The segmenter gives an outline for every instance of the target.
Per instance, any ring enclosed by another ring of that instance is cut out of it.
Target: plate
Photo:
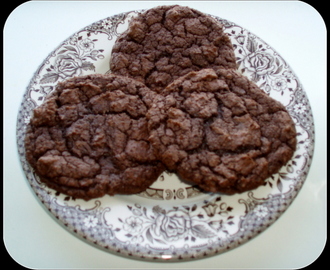
[[[223,24],[225,31],[231,38],[239,66],[239,71],[252,80],[269,95],[284,104],[294,121],[297,131],[297,149],[292,158],[279,172],[266,180],[264,185],[252,191],[229,196],[227,195],[201,192],[197,187],[181,182],[175,174],[163,173],[152,186],[140,194],[127,196],[121,195],[111,196],[85,201],[61,194],[45,186],[34,172],[25,159],[24,139],[26,126],[29,122],[33,109],[44,101],[46,95],[53,90],[58,82],[76,76],[94,73],[109,73],[109,63],[112,47],[118,35],[127,29],[129,21],[143,11],[131,11],[106,18],[96,22],[73,34],[51,53],[43,62],[35,73],[26,90],[19,110],[17,122],[17,141],[20,160],[28,181],[37,198],[55,219],[69,231],[83,240],[95,246],[112,253],[132,258],[156,261],[174,261],[198,259],[222,253],[238,246],[253,238],[275,222],[294,200],[306,179],[311,164],[314,147],[314,124],[311,108],[307,97],[299,80],[287,63],[271,46],[246,29],[234,23],[216,16],[210,15]]]

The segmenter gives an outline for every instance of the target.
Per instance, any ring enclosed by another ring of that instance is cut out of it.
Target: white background
[[[119,1],[100,2],[32,1],[19,6],[8,16],[4,30],[4,192],[4,242],[8,252],[13,259],[26,267],[43,269],[70,268],[107,268],[158,269],[165,268],[207,269],[232,268],[301,268],[311,263],[322,253],[326,240],[326,80],[326,29],[322,18],[314,8],[305,3],[296,1],[250,1],[157,2]],[[197,261],[167,264],[138,261],[113,255],[98,249],[80,240],[61,227],[44,209],[33,194],[21,168],[16,147],[16,121],[19,107],[26,88],[34,73],[45,58],[63,41],[75,32],[94,22],[112,15],[136,9],[150,8],[162,4],[182,4],[227,19],[251,31],[273,47],[290,65],[302,83],[310,101],[313,110],[316,133],[315,153],[311,169],[303,188],[287,211],[267,230],[252,240],[235,249],[220,255]]]

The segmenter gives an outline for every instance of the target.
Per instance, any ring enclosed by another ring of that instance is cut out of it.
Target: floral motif
[[[231,36],[238,64],[239,64],[239,70],[251,79],[257,83],[259,87],[269,94],[279,92],[281,96],[292,93],[299,83],[292,71],[288,69],[284,60],[264,42],[262,41],[254,35],[240,27],[233,24],[224,24],[228,26],[228,35]]]
[[[107,20],[103,20],[105,21],[102,21],[101,26],[102,24],[102,29],[103,27],[106,31],[107,30],[111,29],[112,25],[111,21]]]
[[[305,113],[307,110],[305,105],[301,104],[295,104],[294,107],[295,112],[299,114]]]
[[[274,57],[268,53],[262,52],[252,52],[254,53],[248,55],[243,59],[243,63],[246,69],[250,70],[254,75],[255,79],[256,78],[269,73],[275,69],[274,61]]]
[[[51,65],[46,69],[48,73],[44,74],[40,82],[42,84],[50,83],[54,83],[60,79],[63,80],[70,77],[77,76],[81,75],[83,71],[87,71],[90,70],[94,71],[95,67],[93,63],[87,60],[89,59],[95,61],[98,59],[102,59],[105,57],[100,53],[105,50],[93,50],[95,46],[96,39],[91,40],[90,38],[83,39],[82,36],[73,36],[68,43],[72,45],[64,45],[62,49],[58,53],[55,59],[54,65]]]
[[[86,52],[88,52],[92,51],[95,45],[94,44],[89,38],[85,38],[87,39],[83,39],[78,42],[78,47],[82,50]]]
[[[237,61],[240,67],[243,72],[247,70],[251,75],[253,81],[258,81],[268,75],[273,74],[278,72],[278,63],[275,57],[267,51],[263,44],[258,43],[257,39],[253,35],[249,34],[245,34],[242,29],[238,34],[233,30],[228,34],[235,38],[231,40],[236,40],[237,44],[233,43],[237,57]]]
[[[160,237],[168,241],[174,241],[184,237],[188,233],[188,229],[190,225],[190,220],[186,217],[184,212],[180,212],[176,211],[166,213],[159,212],[154,209],[155,214],[157,212],[157,216],[154,223],[152,225],[150,231],[152,231],[156,237]]]
[[[254,210],[255,213],[258,218],[259,219],[263,218],[268,215],[268,210],[265,206],[261,205],[258,205]]]
[[[137,218],[133,216],[130,217],[126,219],[124,224],[123,225],[124,230],[128,231],[129,232],[136,233],[141,231],[142,227],[142,225],[143,221],[139,218]]]
[[[116,32],[118,31],[118,26],[121,24],[127,23],[130,19],[137,12],[126,12],[128,13],[123,13],[106,18],[102,20],[96,22],[86,27],[85,29],[92,32],[97,33],[103,33],[108,35],[108,40],[112,40],[112,39],[120,34],[120,33]]]
[[[64,55],[58,55],[58,56],[55,61],[55,66],[54,70],[56,70],[58,75],[63,79],[67,77],[77,76],[81,74],[82,62],[78,55],[73,53],[68,53]]]
[[[196,204],[192,206],[174,207],[170,210],[166,210],[158,205],[152,208],[152,214],[149,213],[145,207],[141,209],[141,206],[136,204],[135,206],[128,206],[128,209],[132,212],[133,216],[131,216],[124,221],[120,217],[119,220],[123,225],[122,229],[127,232],[126,237],[136,238],[142,235],[141,241],[143,242],[146,238],[147,242],[164,244],[167,242],[173,242],[182,239],[185,241],[191,241],[195,242],[197,238],[202,238],[202,239],[215,237],[220,228],[224,228],[225,219],[222,219],[210,222],[201,212],[196,211],[198,208]],[[232,225],[235,224],[231,221],[232,217],[227,218],[227,225]],[[232,211],[232,207],[226,207],[227,211]],[[116,228],[115,231],[120,231],[122,228]],[[223,214],[223,210],[216,214]],[[216,203],[211,203],[210,205],[216,205]],[[223,205],[218,207],[223,208]]]
[[[84,219],[83,223],[84,221],[84,224],[87,228],[94,227],[97,225],[98,221],[98,219],[92,216],[88,216]]]
[[[278,91],[284,91],[287,87],[287,80],[282,78],[276,78],[271,82],[272,88],[273,90]]]
[[[218,205],[214,203],[210,203],[208,204],[207,204],[202,207],[205,211],[206,213],[209,217],[213,217],[216,213],[216,212]]]

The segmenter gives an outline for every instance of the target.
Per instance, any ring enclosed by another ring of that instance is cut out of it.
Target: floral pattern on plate
[[[87,71],[90,70],[95,71],[95,65],[90,61],[97,61],[97,59],[102,59],[105,57],[101,54],[104,50],[102,49],[94,50],[95,44],[98,40],[96,39],[82,38],[82,36],[75,37],[75,36],[70,39],[69,45],[65,45],[61,51],[59,51],[55,59],[54,64],[49,66],[50,67],[45,70],[49,72],[44,74],[40,81],[41,84],[51,83],[55,83],[60,79],[64,80],[65,79],[81,75],[83,71]],[[87,35],[88,36],[92,35],[89,32]]]
[[[41,183],[25,159],[24,139],[26,126],[29,122],[32,110],[43,102],[46,95],[53,90],[58,82],[73,76],[108,72],[111,50],[117,36],[126,29],[130,19],[142,11],[133,11],[106,18],[81,29],[66,40],[45,59],[31,80],[24,94],[17,121],[17,141],[20,160],[30,186],[37,197],[55,218],[72,233],[91,244],[113,253],[134,258],[163,261],[188,260],[206,257],[224,252],[249,240],[270,226],[289,206],[301,188],[307,176],[313,155],[314,145],[314,126],[312,114],[308,99],[298,78],[282,57],[264,41],[244,28],[224,19],[212,16],[222,24],[232,41],[240,71],[250,79],[256,82],[267,94],[283,103],[291,115],[296,125],[298,142],[297,149],[292,159],[276,174],[266,180],[264,185],[255,190],[230,196],[220,194],[204,193],[196,187],[180,181],[175,174],[163,173],[152,186],[140,194],[128,196],[107,196],[87,202],[60,194]]]

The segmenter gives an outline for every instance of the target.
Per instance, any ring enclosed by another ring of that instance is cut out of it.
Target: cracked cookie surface
[[[294,123],[283,105],[268,96],[252,82],[244,76],[233,70],[217,69],[205,69],[196,72],[192,72],[174,81],[163,91],[162,96],[158,96],[147,114],[149,120],[150,140],[157,152],[158,158],[166,165],[169,170],[177,172],[181,179],[194,182],[207,191],[231,194],[253,189],[263,184],[265,179],[275,173],[290,160],[296,147],[296,133]]]
[[[170,83],[177,78],[190,72],[206,68],[220,67],[237,69],[236,60],[231,42],[229,38],[223,31],[222,25],[209,16],[193,9],[187,7],[177,6],[160,6],[148,10],[132,19],[127,30],[118,38],[112,50],[112,54],[110,62],[110,68],[113,73],[131,77],[145,84],[153,90],[160,92]]]
[[[155,93],[144,85],[134,80],[122,76],[94,74],[70,79],[58,84],[56,90],[49,95],[43,104],[36,108],[27,129],[25,142],[26,158],[39,176],[40,180],[52,188],[67,195],[87,200],[109,194],[131,194],[143,191],[155,181],[164,169],[163,165],[156,160],[153,149],[148,140],[149,136],[145,114],[150,106]]]

